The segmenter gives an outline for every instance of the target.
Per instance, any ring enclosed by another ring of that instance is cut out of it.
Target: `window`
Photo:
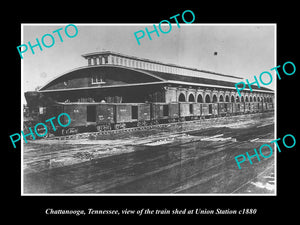
[[[235,102],[234,97],[235,96],[231,96],[231,102]]]
[[[208,94],[205,96],[205,103],[210,103],[211,102],[210,97]]]
[[[197,102],[199,103],[203,103],[203,98],[201,94],[199,94],[197,98]]]
[[[97,58],[93,58],[94,64],[95,65],[97,65]]]
[[[185,102],[186,100],[185,99],[185,95],[182,93],[180,93],[178,101],[181,102]]]
[[[97,83],[97,78],[98,77],[94,76],[92,78],[92,83]]]
[[[223,96],[221,95],[220,94],[219,101],[219,102],[223,102],[224,100]]]
[[[103,76],[98,74],[99,75],[93,75],[92,78],[92,84],[105,84],[106,83],[103,78]]]
[[[190,102],[195,102],[195,99],[193,94],[190,94],[188,100]]]
[[[39,107],[39,114],[46,114],[46,107]]]

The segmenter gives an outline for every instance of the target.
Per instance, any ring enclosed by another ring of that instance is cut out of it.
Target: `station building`
[[[49,82],[39,89],[38,93],[54,101],[61,102],[92,102],[125,103],[160,102],[197,102],[201,103],[232,102],[274,102],[274,91],[270,89],[262,87],[252,86],[253,92],[246,88],[241,93],[242,96],[239,96],[234,85],[244,78],[207,71],[171,64],[156,61],[132,56],[110,51],[101,51],[82,55],[87,61],[87,66],[74,69],[59,76]]]

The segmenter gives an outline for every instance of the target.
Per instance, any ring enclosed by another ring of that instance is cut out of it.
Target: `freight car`
[[[40,119],[56,116],[63,112],[68,114],[71,118],[72,124],[67,128],[62,128],[57,125],[57,131],[52,133],[56,135],[61,135],[92,131],[99,131],[121,129],[131,127],[144,126],[156,124],[167,123],[190,120],[196,120],[202,118],[207,118],[221,116],[227,116],[268,111],[273,109],[273,103],[249,102],[230,103],[226,102],[216,103],[196,103],[184,102],[162,103],[85,103],[79,102],[77,103],[57,103],[47,107],[43,107],[40,111]],[[52,129],[49,127],[50,133]]]

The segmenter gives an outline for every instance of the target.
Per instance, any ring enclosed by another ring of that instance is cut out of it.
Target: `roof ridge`
[[[208,73],[216,75],[221,76],[239,79],[243,79],[242,77],[234,76],[235,75],[222,74],[222,73],[205,70],[201,70],[201,69],[184,66],[179,65],[171,63],[166,63],[159,61],[144,58],[130,55],[128,55],[118,52],[107,50],[103,50],[103,51],[88,53],[81,55],[82,57],[86,58],[90,56],[104,54],[109,54],[116,55],[128,58],[155,63],[164,65],[176,67],[190,70],[195,71]]]

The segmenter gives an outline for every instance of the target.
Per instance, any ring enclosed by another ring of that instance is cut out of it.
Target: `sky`
[[[253,75],[259,76],[261,72],[267,71],[276,66],[275,61],[276,57],[275,52],[276,39],[275,34],[275,25],[269,24],[180,24],[180,28],[174,23],[170,32],[165,34],[161,33],[159,37],[155,33],[151,33],[152,41],[146,36],[140,40],[140,46],[136,41],[134,33],[147,27],[149,31],[153,30],[153,24],[75,24],[78,29],[77,35],[71,39],[65,35],[64,28],[69,24],[23,24],[21,44],[36,44],[36,38],[40,39],[46,34],[50,34],[59,28],[63,28],[60,33],[64,42],[61,42],[57,34],[53,34],[55,41],[54,45],[48,49],[43,46],[43,51],[40,51],[38,47],[34,48],[35,52],[34,56],[29,49],[23,54],[22,65],[23,92],[32,91],[42,86],[54,78],[78,67],[86,66],[87,62],[81,55],[92,52],[107,50],[119,52],[125,54],[159,61],[169,63],[241,77],[250,81],[254,81]],[[68,31],[71,36],[75,34],[74,28],[69,26]],[[274,78],[272,83],[265,87],[275,89]],[[51,39],[48,37],[44,39],[46,44],[51,45]],[[168,30],[168,24],[161,29]],[[274,71],[272,71],[273,77],[275,77]],[[155,23],[157,27],[159,23]],[[217,51],[217,55],[213,54]]]

